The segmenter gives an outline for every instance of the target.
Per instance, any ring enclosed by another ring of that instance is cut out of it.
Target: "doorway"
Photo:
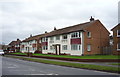
[[[58,55],[60,55],[60,44],[55,44],[57,45],[54,45],[55,50],[55,54]]]

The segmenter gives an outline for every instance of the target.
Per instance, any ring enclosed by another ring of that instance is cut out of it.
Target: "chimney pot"
[[[54,29],[55,30],[57,30],[55,26]]]
[[[94,19],[91,15],[90,21],[94,21]]]

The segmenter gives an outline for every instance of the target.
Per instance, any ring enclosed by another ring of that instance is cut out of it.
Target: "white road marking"
[[[57,74],[49,73],[51,74],[26,74],[29,75],[59,75]],[[26,75],[25,73],[24,75]]]

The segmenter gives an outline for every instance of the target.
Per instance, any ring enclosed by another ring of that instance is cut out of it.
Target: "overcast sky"
[[[77,24],[81,23],[88,22],[90,18],[90,16],[92,16],[96,19],[98,19],[104,24],[106,28],[110,31],[110,29],[117,25],[118,21],[118,1],[120,0],[0,0],[0,32],[2,32],[2,41],[0,42],[4,42],[6,44],[10,43],[12,41],[17,39],[18,38],[22,40],[28,37],[29,37],[30,34],[35,35],[43,33],[46,31],[52,31],[55,26],[58,29]]]

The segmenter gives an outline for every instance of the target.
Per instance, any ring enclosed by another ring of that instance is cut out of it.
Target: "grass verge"
[[[119,65],[120,67],[120,63],[112,63],[110,64],[108,65]]]
[[[80,59],[120,59],[120,57],[119,57],[116,55],[98,55],[84,56],[77,56],[63,55],[56,55],[42,54],[34,54],[32,55],[38,56],[42,56],[53,57],[66,58]],[[28,55],[25,53],[20,53],[16,52],[18,53],[9,53],[11,54],[24,55]]]
[[[117,68],[117,67],[103,66],[98,65],[86,64],[72,63],[66,62],[52,61],[48,60],[36,59],[23,57],[15,56],[4,56],[7,57],[16,58],[29,61],[37,62],[42,63],[51,64],[58,65],[71,67],[78,68],[88,69],[93,70],[97,70],[101,71],[112,72],[116,73],[120,72],[120,67]]]

